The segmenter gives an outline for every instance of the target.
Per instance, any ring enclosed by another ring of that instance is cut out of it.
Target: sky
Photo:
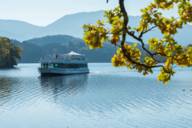
[[[46,25],[51,23],[65,15],[81,12],[88,12],[93,11],[104,10],[109,9],[114,7],[118,4],[118,0],[109,0],[109,2],[107,5],[106,0],[0,0],[0,19],[9,19],[16,20],[25,21],[32,24],[42,26],[46,26]],[[151,0],[124,0],[127,4],[127,8],[129,12],[130,15],[134,15],[135,16],[140,14],[140,9],[146,6],[150,3]]]

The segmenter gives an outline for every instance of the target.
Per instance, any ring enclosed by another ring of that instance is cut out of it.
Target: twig
[[[139,38],[142,38],[143,35],[152,30],[156,28],[158,26],[154,26],[145,31],[142,31],[139,36]]]

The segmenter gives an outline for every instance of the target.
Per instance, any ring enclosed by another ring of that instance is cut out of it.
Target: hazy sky
[[[52,22],[65,15],[78,12],[92,11],[109,9],[110,8],[114,7],[117,3],[118,0],[110,0],[109,4],[106,4],[106,0],[0,0],[0,19],[14,19],[19,20],[26,21],[33,24],[38,25],[44,26]],[[126,0],[127,6],[130,15],[139,15],[139,9],[147,5],[151,0],[140,0]]]

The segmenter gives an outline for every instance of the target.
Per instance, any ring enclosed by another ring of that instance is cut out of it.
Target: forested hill
[[[112,56],[115,52],[115,48],[109,44],[106,44],[104,48],[103,49],[99,49],[91,50],[84,44],[83,40],[69,36],[63,35],[56,35],[54,36],[46,36],[41,38],[37,38],[21,42],[14,40],[12,42],[21,47],[23,51],[22,53],[21,62],[24,63],[34,63],[39,62],[40,58],[41,57],[49,54],[60,53],[67,53],[71,51],[80,52],[78,53],[85,54],[88,61],[91,62],[110,62]]]
[[[116,50],[116,48],[109,43],[105,43],[105,44],[104,48],[100,49],[96,49],[90,50],[85,44],[82,39],[71,37],[73,36],[61,35],[56,35],[52,36],[47,36],[39,38],[36,38],[28,40],[21,42],[14,40],[12,42],[22,48],[22,53],[21,62],[24,63],[35,63],[39,62],[40,58],[40,57],[45,56],[50,54],[59,53],[67,53],[71,51],[73,51],[86,55],[88,62],[110,62],[111,60],[111,58],[114,54]]]

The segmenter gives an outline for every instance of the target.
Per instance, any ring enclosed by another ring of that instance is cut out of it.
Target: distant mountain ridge
[[[75,37],[82,38],[83,36],[83,27],[82,29],[83,24],[91,24],[95,23],[98,19],[102,19],[103,17],[103,11],[98,11],[96,12],[87,12],[79,13],[68,15],[62,17],[56,21],[44,27],[38,26],[33,25],[25,22],[13,20],[0,20],[0,36],[4,36],[21,41],[27,40],[33,38],[45,36],[50,35],[59,35],[57,34],[65,35],[69,35]],[[190,44],[192,43],[192,39],[191,35],[192,31],[192,27],[191,25],[187,25],[181,30],[179,30],[179,34],[176,35],[176,39],[181,43],[185,45]],[[144,39],[145,41],[150,38],[153,37],[161,37],[161,35],[159,31],[155,30],[146,35]],[[132,26],[136,26],[139,22],[139,18],[141,17],[135,16],[130,16],[130,25]],[[128,39],[127,40],[132,42],[136,40]]]
[[[66,35],[70,35],[72,36],[81,38],[83,34],[83,30],[82,28],[83,24],[94,23],[103,16],[103,11],[98,11],[96,12],[85,12],[68,15],[64,16],[56,21],[44,27],[33,25],[29,23],[21,21],[13,20],[1,20],[0,18],[0,35],[3,36],[4,36],[21,41],[28,40],[28,39],[40,37],[50,35],[55,35],[59,34]]]
[[[13,39],[21,40],[30,39],[28,38],[33,38],[38,35],[36,34],[39,33],[41,30],[42,32],[43,27],[36,26],[28,23],[26,22],[14,20],[0,20],[0,34],[1,36],[5,36]]]

